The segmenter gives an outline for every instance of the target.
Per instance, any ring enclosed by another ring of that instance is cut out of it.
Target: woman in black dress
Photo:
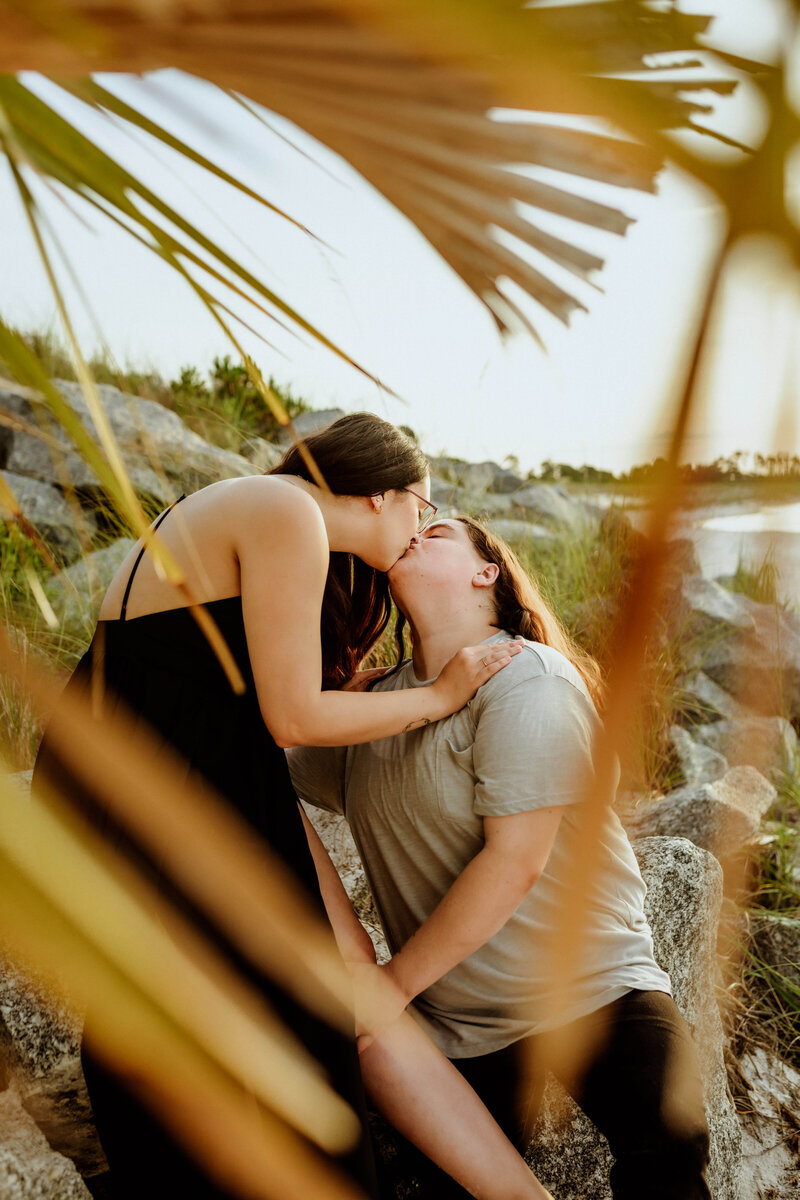
[[[429,511],[427,461],[414,444],[391,425],[369,414],[352,414],[305,442],[331,491],[314,484],[302,455],[293,447],[270,475],[223,480],[187,497],[160,516],[158,537],[183,571],[188,592],[209,610],[234,656],[245,683],[244,693],[236,695],[179,592],[157,572],[151,559],[135,548],[116,573],[103,602],[95,641],[75,671],[76,686],[102,661],[106,696],[118,698],[209,782],[286,862],[315,903],[322,905],[317,873],[281,747],[298,744],[343,745],[384,737],[437,720],[461,707],[477,688],[510,660],[508,647],[475,647],[453,658],[432,687],[380,694],[341,690],[389,619],[387,571],[406,549]],[[115,1197],[222,1198],[230,1193],[209,1178],[114,1075],[91,1055],[91,1001],[86,1023],[85,1070],[98,1130],[108,1157]],[[341,1038],[268,979],[205,920],[203,929],[264,996],[324,1067],[335,1086],[357,1111],[363,1111],[354,1041]],[[489,1182],[474,1184],[483,1196],[544,1196],[473,1097],[446,1073],[437,1085],[456,1125],[484,1138],[479,1150],[495,1160]],[[183,911],[198,917],[187,897],[163,877],[141,846],[113,822],[51,747],[45,733],[33,782],[53,785],[105,831]],[[405,1086],[428,1089],[442,1068],[435,1051],[402,1023],[397,1050],[388,1050],[381,1068],[403,1096]],[[319,871],[341,938],[355,945],[359,936],[315,845]],[[343,1164],[368,1193],[374,1192],[367,1138]],[[436,1158],[439,1147],[424,1130],[420,1140]],[[482,1173],[467,1162],[464,1176],[474,1182]],[[415,1138],[413,1113],[404,1132]],[[417,1074],[427,1061],[430,1081]]]

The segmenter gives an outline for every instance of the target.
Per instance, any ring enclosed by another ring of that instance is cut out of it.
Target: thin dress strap
[[[122,602],[120,613],[120,620],[125,621],[127,612],[127,605],[134,577],[135,574],[146,548],[143,543],[131,570],[126,586]],[[152,532],[156,531],[161,523],[172,509],[185,498],[185,492],[162,512],[155,522],[152,527]]]

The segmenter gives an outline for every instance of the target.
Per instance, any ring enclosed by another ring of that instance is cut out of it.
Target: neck
[[[438,675],[446,663],[459,649],[479,643],[499,632],[498,627],[492,623],[495,619],[494,608],[490,605],[449,612],[439,608],[436,613],[413,621],[409,618],[412,635],[414,672],[419,680],[433,679]]]

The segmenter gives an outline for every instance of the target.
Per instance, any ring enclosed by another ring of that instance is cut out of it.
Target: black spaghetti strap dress
[[[142,550],[129,577],[119,620],[101,621],[92,644],[78,665],[66,689],[103,666],[107,704],[117,697],[184,758],[188,769],[201,774],[284,860],[320,911],[324,913],[316,876],[284,755],[265,726],[258,704],[246,640],[240,595],[207,604],[245,679],[245,694],[235,695],[214,654],[187,607],[127,619],[127,599]],[[81,814],[113,841],[175,905],[193,918],[236,967],[258,988],[279,1016],[324,1067],[329,1080],[360,1116],[364,1133],[355,1151],[336,1161],[370,1197],[377,1195],[355,1041],[342,1036],[303,1008],[241,955],[160,872],[156,863],[108,815],[50,746],[46,730],[34,770],[34,781],[53,784]],[[91,999],[86,1019],[82,1059],[98,1132],[109,1162],[111,1193],[115,1200],[217,1200],[232,1194],[212,1181],[151,1114],[91,1052]]]

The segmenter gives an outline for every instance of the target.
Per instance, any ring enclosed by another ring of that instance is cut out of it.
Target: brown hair
[[[601,712],[605,698],[605,686],[599,664],[567,632],[545,601],[538,588],[509,546],[472,518],[463,516],[456,519],[464,526],[475,549],[482,560],[496,565],[500,571],[491,592],[497,618],[493,623],[497,628],[556,649],[570,661],[582,677],[596,709]],[[400,612],[395,633],[396,643],[403,659],[405,617]]]
[[[362,412],[343,416],[324,429],[304,439],[304,443],[331,491],[338,495],[368,496],[405,487],[428,476],[429,468],[426,457],[407,436],[391,424],[370,413]],[[323,688],[340,688],[353,675],[362,659],[387,625],[391,610],[387,576],[350,553],[332,552],[323,600],[321,623],[323,670]],[[292,446],[267,474],[291,474],[314,483],[310,470],[296,445]]]

